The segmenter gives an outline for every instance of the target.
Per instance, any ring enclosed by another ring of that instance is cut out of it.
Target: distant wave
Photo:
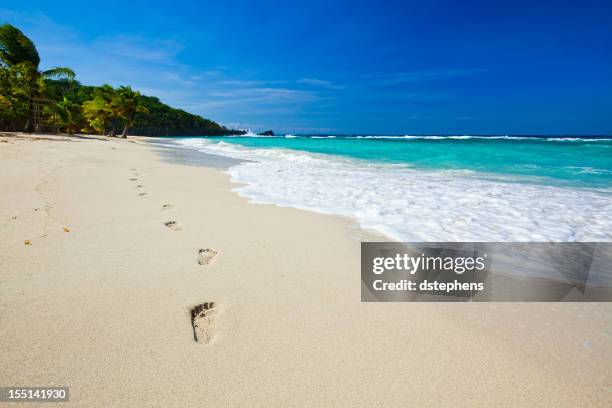
[[[291,134],[270,136],[260,135],[249,131],[243,135],[234,135],[226,137],[244,137],[267,138],[273,137],[284,138],[337,139],[335,138],[354,139],[394,140],[468,140],[472,139],[491,140],[513,140],[543,142],[612,142],[612,138],[602,137],[568,137],[526,136],[496,135],[488,136],[462,135],[295,135]]]
[[[581,142],[585,141],[592,142],[608,142],[612,141],[612,138],[571,138],[567,137],[569,138],[549,138],[545,139],[548,141],[567,142]]]
[[[263,138],[276,137],[274,136],[270,136],[257,134],[253,132],[249,129],[250,130],[247,130],[245,134],[239,135],[233,135],[223,136],[225,137],[238,138],[242,137],[257,138]]]
[[[353,137],[360,139],[369,139],[408,140],[412,139],[419,140],[445,140],[449,139],[456,140],[481,139],[486,140],[519,140],[542,141],[557,141],[570,142],[587,141],[591,142],[612,141],[612,138],[582,137],[551,137],[529,136],[511,136],[507,135],[491,136],[454,135],[443,136],[439,135],[412,135],[392,136],[361,135]]]

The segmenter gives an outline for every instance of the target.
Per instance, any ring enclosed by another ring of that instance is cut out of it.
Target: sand
[[[360,303],[359,240],[384,238],[360,229],[349,219],[266,205],[251,204],[233,192],[229,177],[219,169],[166,162],[144,139],[116,139],[54,136],[28,137],[13,134],[0,138],[0,386],[70,386],[70,402],[53,406],[88,407],[153,407],[422,406],[532,406],[545,407],[608,406],[612,395],[612,303],[505,303],[466,304],[448,303]],[[205,311],[194,330],[192,310]],[[195,341],[196,330],[203,332],[202,341]]]

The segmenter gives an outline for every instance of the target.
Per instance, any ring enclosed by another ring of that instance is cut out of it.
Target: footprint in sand
[[[198,263],[201,265],[209,265],[218,254],[218,252],[212,249],[207,248],[205,249],[199,249],[198,254]]]
[[[191,309],[191,319],[195,341],[205,343],[207,344],[211,342],[214,333],[215,319],[217,312],[216,304],[213,302],[207,302],[202,304],[198,305]]]
[[[169,210],[173,208],[173,206],[169,204],[164,204],[163,206],[162,204],[162,209],[165,210]]]
[[[177,222],[175,221],[169,221],[164,223],[165,226],[175,231],[177,231],[181,230],[181,228]]]
[[[147,195],[147,193],[139,193],[139,196],[143,196]]]
[[[139,179],[135,178],[131,178],[130,181],[136,181]]]
[[[136,188],[142,188],[146,186],[143,185],[137,185]]]

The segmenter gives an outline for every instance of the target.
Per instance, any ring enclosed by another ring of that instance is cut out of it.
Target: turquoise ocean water
[[[337,155],[377,162],[406,164],[417,169],[468,170],[482,173],[483,178],[487,175],[509,176],[514,181],[581,187],[612,187],[612,137],[572,137],[553,136],[549,137],[505,136],[350,136],[288,136],[274,137],[224,137],[211,139],[247,147],[271,149],[278,148]]]

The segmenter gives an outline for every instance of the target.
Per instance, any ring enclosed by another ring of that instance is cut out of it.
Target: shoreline
[[[247,183],[232,180],[231,175],[228,170],[232,167],[244,163],[251,162],[251,160],[234,158],[187,148],[176,147],[170,147],[165,145],[154,138],[143,136],[135,136],[140,140],[154,147],[156,151],[164,162],[187,166],[199,166],[221,171],[227,178],[231,192],[237,195],[246,201],[249,205],[261,205],[302,211],[327,217],[335,217],[348,223],[348,227],[352,232],[353,239],[383,242],[388,241],[392,241],[395,239],[381,231],[361,226],[358,219],[349,215],[324,213],[307,208],[302,208],[291,206],[282,205],[274,203],[258,202],[247,196],[240,194],[239,189],[248,185]]]
[[[337,143],[333,138],[326,142],[286,141],[282,138],[181,138],[171,142],[185,149],[242,160],[227,170],[233,181],[244,183],[235,191],[254,202],[308,210],[321,214],[347,216],[357,220],[360,227],[374,230],[397,241],[412,241],[551,242],[611,241],[610,191],[598,188],[575,187],[533,182],[539,177],[508,173],[504,175],[465,169],[428,168],[366,159],[351,151],[376,152],[400,156],[411,151],[411,140],[400,145],[377,141],[357,140]],[[436,147],[428,145],[428,154],[432,154]]]
[[[69,385],[72,406],[147,406],[240,405],[249,400],[263,406],[373,406],[384,400],[386,406],[428,405],[493,406],[528,405],[538,401],[539,406],[606,406],[609,400],[612,304],[415,304],[360,303],[359,240],[375,236],[346,217],[326,215],[274,205],[253,204],[233,191],[230,176],[216,168],[165,161],[145,138],[109,139],[102,137],[0,136],[0,186],[5,193],[0,201],[0,304],[2,352],[0,382],[4,385]],[[210,344],[194,342],[189,310],[205,302],[216,302]],[[209,248],[219,253],[207,264],[198,264],[198,250]]]

